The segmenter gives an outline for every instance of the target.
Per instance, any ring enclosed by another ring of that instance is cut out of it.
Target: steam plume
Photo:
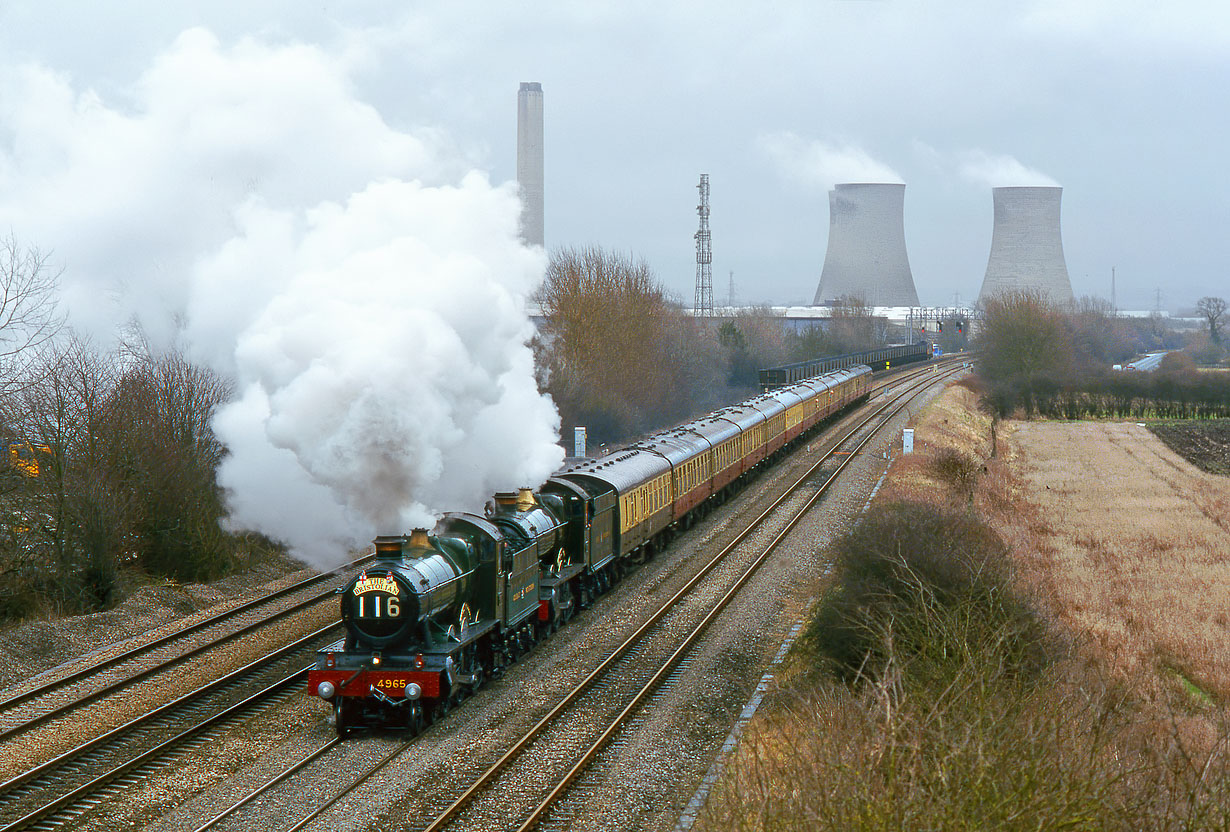
[[[838,183],[883,183],[904,184],[902,177],[887,165],[875,159],[863,149],[851,144],[840,145],[830,144],[817,140],[805,140],[791,131],[761,134],[757,142],[759,147],[776,165],[783,178],[800,180],[808,184],[828,190]]]
[[[354,94],[345,59],[301,44],[271,45],[249,38],[225,48],[211,33],[197,28],[182,34],[114,104],[42,66],[0,67],[0,223],[21,240],[54,250],[65,267],[64,297],[75,326],[101,336],[134,317],[156,343],[180,338],[195,359],[207,362],[237,380],[240,397],[220,412],[214,425],[231,452],[221,472],[235,523],[289,542],[296,554],[319,564],[333,563],[371,536],[428,524],[442,510],[479,508],[492,490],[541,482],[561,461],[556,410],[534,386],[524,302],[544,272],[543,253],[522,247],[516,238],[519,207],[513,185],[494,186],[453,151],[438,128],[396,131]]]
[[[1059,187],[1059,183],[1046,174],[1026,166],[1010,155],[992,155],[980,150],[974,150],[962,154],[959,164],[959,173],[967,179],[991,187]]]

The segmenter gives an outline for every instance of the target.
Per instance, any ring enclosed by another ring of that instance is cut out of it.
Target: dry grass
[[[995,682],[995,669],[976,665],[931,696],[901,697],[886,684],[856,692],[830,684],[790,692],[773,712],[750,729],[705,810],[701,829],[794,832],[820,830],[1101,830],[1117,832],[1226,829],[1230,822],[1230,780],[1224,745],[1206,754],[1193,753],[1179,722],[1155,733],[1134,722],[1130,691],[1063,664],[1051,676],[1028,689]]]
[[[1022,423],[1015,425],[1011,441],[1020,455],[1019,476],[1044,522],[1013,528],[1029,545],[1020,547],[1022,576],[1044,591],[1054,617],[1073,632],[1087,636],[1100,661],[1125,677],[1145,680],[1150,697],[1163,699],[1186,688],[1175,685],[1175,670],[1222,704],[1230,698],[1230,479],[1202,473],[1176,455],[1142,426],[1116,423]]]
[[[971,386],[957,384],[951,386],[919,414],[914,421],[915,437],[915,453],[895,460],[879,496],[880,501],[910,501],[936,503],[964,501],[967,487],[959,476],[945,475],[944,459],[960,458],[975,464],[975,470],[988,464],[992,454],[991,417],[978,409],[978,393]]]
[[[968,651],[969,659],[955,678],[906,692],[891,677],[859,688],[816,677],[812,657],[792,657],[773,708],[750,729],[706,808],[702,828],[764,830],[859,829],[1000,829],[1197,830],[1230,828],[1230,603],[1230,479],[1201,473],[1133,424],[1010,423],[1001,426],[993,457],[990,419],[978,410],[976,392],[956,385],[933,403],[915,421],[916,454],[894,462],[879,500],[915,500],[973,512],[998,531],[1015,555],[1015,584],[1030,594],[1070,644],[1065,656],[1034,684],[1022,685],[1003,674],[1002,651],[992,645]]]

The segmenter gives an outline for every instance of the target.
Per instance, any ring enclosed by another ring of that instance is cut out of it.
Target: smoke
[[[864,150],[854,145],[835,145],[816,140],[805,140],[791,131],[760,134],[757,140],[758,149],[773,161],[782,177],[789,181],[798,181],[827,190],[840,183],[883,183],[904,184],[903,178],[888,166],[872,157]]]
[[[23,242],[52,249],[65,268],[64,295],[74,326],[100,337],[135,319],[156,344],[179,340],[192,356],[235,379],[239,396],[219,412],[214,427],[230,452],[219,475],[229,497],[232,524],[287,541],[296,555],[319,565],[333,564],[374,535],[428,525],[443,510],[476,510],[494,490],[541,483],[562,461],[556,408],[536,391],[528,340],[533,331],[523,308],[545,269],[544,253],[518,241],[519,205],[514,184],[494,185],[453,152],[440,129],[397,131],[354,95],[346,60],[315,47],[244,40],[226,49],[209,31],[186,31],[133,85],[108,100],[41,66],[0,69],[8,93],[0,102],[0,220]]]
[[[1012,156],[1002,155],[992,155],[980,150],[973,150],[960,154],[958,161],[958,171],[961,176],[974,182],[992,187],[1059,187],[1059,183],[1045,174],[1022,164]]]
[[[513,186],[493,188],[476,172],[456,186],[428,187],[406,182],[375,183],[342,205],[328,205],[310,212],[299,235],[285,235],[291,217],[254,216],[244,234],[199,270],[198,285],[231,285],[271,259],[299,265],[235,341],[234,356],[243,396],[219,415],[215,428],[235,454],[222,465],[221,482],[232,492],[235,522],[296,542],[300,552],[312,548],[321,532],[299,520],[327,518],[325,544],[385,532],[431,525],[436,511],[477,508],[494,490],[541,482],[562,460],[555,406],[537,393],[527,341],[533,330],[522,310],[545,265],[541,251],[521,247],[516,235],[519,206]],[[269,490],[267,470],[277,470],[286,487]],[[299,511],[284,517],[287,495]]]

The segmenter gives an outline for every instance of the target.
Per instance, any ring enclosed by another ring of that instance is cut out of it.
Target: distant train
[[[929,342],[921,341],[914,344],[891,345],[855,353],[824,357],[772,368],[759,370],[759,382],[762,390],[767,391],[815,377],[825,373],[852,366],[866,365],[876,372],[914,362],[928,360],[932,355],[932,346]]]
[[[539,489],[497,494],[484,516],[462,512],[446,514],[431,531],[375,538],[376,561],[339,589],[345,637],[321,650],[307,680],[309,693],[332,703],[339,737],[358,726],[418,729],[497,674],[618,581],[630,564],[646,560],[736,490],[783,449],[829,417],[868,397],[872,372],[867,366],[850,367],[777,389],[647,438],[605,457],[584,460],[557,473]]]

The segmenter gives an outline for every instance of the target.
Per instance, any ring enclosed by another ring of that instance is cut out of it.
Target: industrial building
[[[830,225],[827,249],[814,304],[820,306],[844,297],[855,297],[872,306],[917,306],[919,301],[908,260],[904,231],[904,184],[864,183],[837,184],[829,193]]]
[[[527,245],[545,246],[544,223],[544,153],[543,94],[541,84],[537,82],[521,82],[518,95],[517,140],[517,177],[522,205],[521,226],[521,237]]]
[[[1062,187],[999,187],[993,189],[994,221],[990,255],[979,298],[980,302],[999,292],[1015,290],[1036,290],[1055,303],[1070,304],[1074,298],[1062,248],[1060,209]]]

